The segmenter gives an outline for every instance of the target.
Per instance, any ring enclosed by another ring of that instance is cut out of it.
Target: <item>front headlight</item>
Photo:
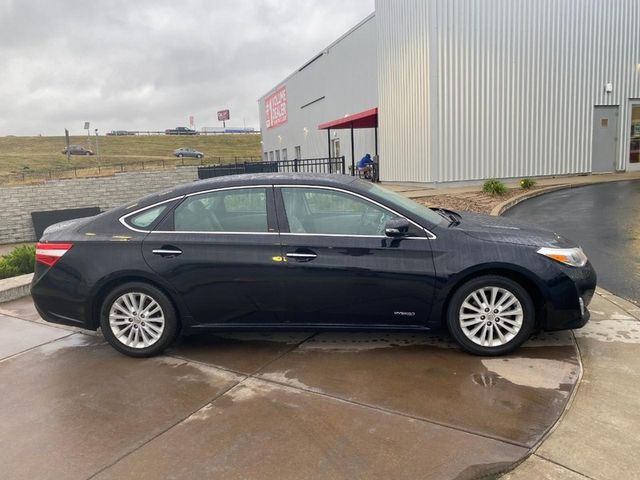
[[[537,250],[537,253],[564,264],[575,267],[583,267],[587,262],[587,257],[580,247],[570,248],[559,248],[543,247]]]

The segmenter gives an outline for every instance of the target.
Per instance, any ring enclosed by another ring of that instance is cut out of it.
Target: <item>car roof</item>
[[[163,193],[162,196],[167,198],[189,194],[197,192],[227,187],[280,184],[333,186],[342,187],[353,183],[358,179],[352,176],[339,174],[303,173],[262,173],[230,175],[195,181],[188,184],[179,185],[168,191]]]
[[[118,216],[127,211],[144,208],[151,205],[178,197],[203,191],[214,190],[219,188],[264,185],[311,185],[333,187],[339,188],[349,186],[351,190],[363,192],[373,184],[348,175],[312,173],[255,173],[248,174],[231,175],[202,180],[197,180],[187,184],[178,185],[167,190],[151,194],[117,208],[112,211],[114,215]]]

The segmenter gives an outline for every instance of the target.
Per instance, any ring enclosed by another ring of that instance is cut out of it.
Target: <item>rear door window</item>
[[[188,197],[174,210],[174,231],[191,232],[216,232],[239,233],[251,233],[268,232],[267,207],[267,199],[266,188],[239,188],[205,193]]]

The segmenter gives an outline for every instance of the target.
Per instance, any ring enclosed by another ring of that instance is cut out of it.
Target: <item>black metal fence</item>
[[[198,178],[203,179],[236,174],[263,173],[273,173],[277,172],[286,173],[302,172],[321,173],[331,173],[346,174],[345,156],[340,157],[330,158],[299,159],[274,161],[248,162],[209,166],[198,167]]]

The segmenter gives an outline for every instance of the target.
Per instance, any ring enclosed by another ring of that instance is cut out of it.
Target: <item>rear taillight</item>
[[[54,266],[64,254],[72,248],[73,244],[67,243],[38,243],[36,246],[36,261],[50,267]]]

